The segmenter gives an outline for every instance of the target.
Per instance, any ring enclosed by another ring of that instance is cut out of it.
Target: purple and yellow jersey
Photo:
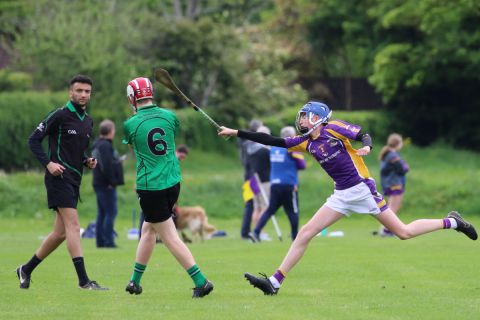
[[[310,153],[318,162],[321,166],[334,181],[336,190],[343,190],[356,185],[361,182],[365,182],[372,190],[371,185],[375,185],[361,156],[356,155],[356,150],[351,145],[350,140],[355,140],[361,129],[361,126],[350,124],[340,120],[333,120],[321,128],[320,134],[315,138],[308,136],[304,137],[300,136],[285,138],[286,146],[290,152],[296,151]],[[376,188],[373,187],[372,193],[376,192]]]

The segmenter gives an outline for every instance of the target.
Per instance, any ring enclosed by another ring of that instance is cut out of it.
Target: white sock
[[[449,219],[451,225],[451,229],[456,229],[458,225],[457,226],[457,221],[453,218],[448,218],[448,221]]]
[[[276,288],[280,288],[281,285],[278,281],[274,276],[271,276],[269,279],[269,280],[275,289]]]

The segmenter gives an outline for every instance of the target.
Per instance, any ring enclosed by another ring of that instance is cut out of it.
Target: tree
[[[378,13],[385,31],[393,40],[375,56],[374,72],[370,80],[382,94],[399,126],[418,143],[426,145],[440,138],[459,146],[480,149],[480,131],[477,125],[480,120],[480,96],[478,92],[478,84],[480,80],[480,54],[479,50],[480,32],[477,27],[480,21],[480,6],[473,1],[466,0],[452,1],[444,1],[424,0],[420,2],[409,0],[396,7],[383,7]],[[415,35],[408,38],[405,34]]]
[[[21,31],[17,33],[17,37],[14,46],[19,56],[19,61],[15,63],[16,68],[32,71],[37,88],[53,90],[65,90],[69,79],[76,74],[81,73],[91,76],[94,82],[93,112],[98,118],[112,116],[117,119],[124,118],[129,110],[123,107],[127,102],[118,92],[124,92],[127,80],[135,73],[135,67],[124,48],[133,32],[129,25],[129,9],[113,0],[99,2],[91,0],[85,1],[62,1],[42,0],[31,3],[32,13],[25,21]],[[111,112],[118,109],[121,112]]]
[[[246,25],[259,22],[261,13],[266,8],[270,8],[273,4],[273,0],[209,0],[205,1],[193,0],[172,0],[159,2],[157,6],[151,8],[160,12],[165,19],[174,21],[187,20],[193,21],[203,17],[208,17],[218,23],[236,26]]]
[[[153,66],[161,66],[169,70],[180,88],[199,105],[209,107],[218,118],[233,124],[256,115],[271,113],[286,107],[303,103],[305,95],[299,86],[294,86],[295,73],[283,68],[285,52],[271,45],[272,39],[268,40],[268,33],[253,26],[232,26],[220,23],[210,15],[198,16],[194,19],[176,19],[177,16],[166,19],[159,19],[153,14],[144,18],[138,28],[149,26],[150,32],[143,36],[143,41],[135,41],[136,45],[132,47],[132,52],[140,57],[141,63],[140,69],[147,70]],[[160,98],[168,105],[185,106],[183,102],[165,92]]]
[[[327,0],[316,1],[317,9],[307,16],[306,23],[308,32],[307,36],[312,45],[315,56],[325,76],[343,77],[345,81],[346,110],[351,109],[352,99],[352,93],[351,78],[356,77],[367,77],[371,71],[371,63],[375,52],[374,47],[379,44],[376,32],[376,21],[369,14],[369,9],[372,5],[372,0],[368,1],[356,0],[349,1]]]

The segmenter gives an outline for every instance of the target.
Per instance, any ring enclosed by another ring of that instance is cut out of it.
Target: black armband
[[[356,140],[362,142],[363,146],[369,146],[371,151],[373,148],[372,144],[372,140],[371,136],[367,133],[365,133],[359,132],[359,133]]]
[[[277,137],[275,137],[265,133],[246,131],[242,130],[238,130],[238,134],[237,135],[238,137],[260,143],[261,144],[280,147],[286,148],[286,144],[285,139]]]

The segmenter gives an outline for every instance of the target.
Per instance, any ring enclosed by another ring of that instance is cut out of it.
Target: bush
[[[6,92],[0,93],[0,135],[2,139],[3,150],[0,154],[0,168],[7,171],[15,169],[26,169],[39,166],[37,159],[34,157],[27,145],[28,138],[38,124],[43,120],[47,113],[65,104],[68,98],[66,93],[55,93],[25,92]]]
[[[31,152],[27,144],[28,138],[35,128],[45,117],[48,113],[65,104],[68,100],[67,93],[33,92],[2,92],[0,96],[0,135],[3,139],[3,151],[0,155],[0,169],[8,171],[22,169],[39,168],[38,162]],[[226,140],[217,136],[217,130],[201,114],[190,109],[176,111],[181,124],[181,131],[177,143],[184,143],[191,147],[207,151],[215,151],[223,153],[234,152],[235,148],[235,139]],[[121,144],[122,134],[122,123],[126,118],[113,111],[99,112],[93,114],[95,126],[94,135],[98,132],[98,123],[105,118],[109,118],[115,121],[118,127],[115,144],[122,152],[128,148]],[[96,106],[92,106],[93,112]]]
[[[19,169],[39,168],[38,162],[27,146],[28,137],[49,112],[64,105],[68,98],[67,93],[33,92],[6,92],[0,94],[0,134],[4,140],[4,149],[0,156],[0,169],[8,171]],[[226,140],[218,136],[214,126],[198,112],[189,108],[175,111],[180,121],[181,131],[176,143],[185,143],[190,147],[204,151],[212,151],[224,154],[231,154],[236,152],[236,139],[233,138]],[[334,112],[334,118],[339,118],[352,123],[362,125],[364,129],[370,133],[378,145],[380,141],[384,141],[390,132],[387,118],[384,113],[376,111],[366,111],[346,112]],[[266,125],[270,127],[273,135],[279,135],[281,127],[294,124],[297,108],[289,108],[280,113],[263,119]],[[122,134],[121,123],[127,118],[114,111],[94,114],[94,136],[98,129],[98,123],[105,118],[110,118],[117,123],[117,133],[114,145],[123,153],[127,148],[121,144]],[[238,123],[228,123],[227,126],[238,127],[246,127],[244,119],[238,119]],[[214,112],[206,108],[206,112],[216,118]],[[96,106],[92,106],[93,112]]]
[[[15,72],[4,69],[0,71],[0,91],[7,91],[14,90],[18,91],[31,89],[33,85],[33,79],[31,75],[23,72]]]

